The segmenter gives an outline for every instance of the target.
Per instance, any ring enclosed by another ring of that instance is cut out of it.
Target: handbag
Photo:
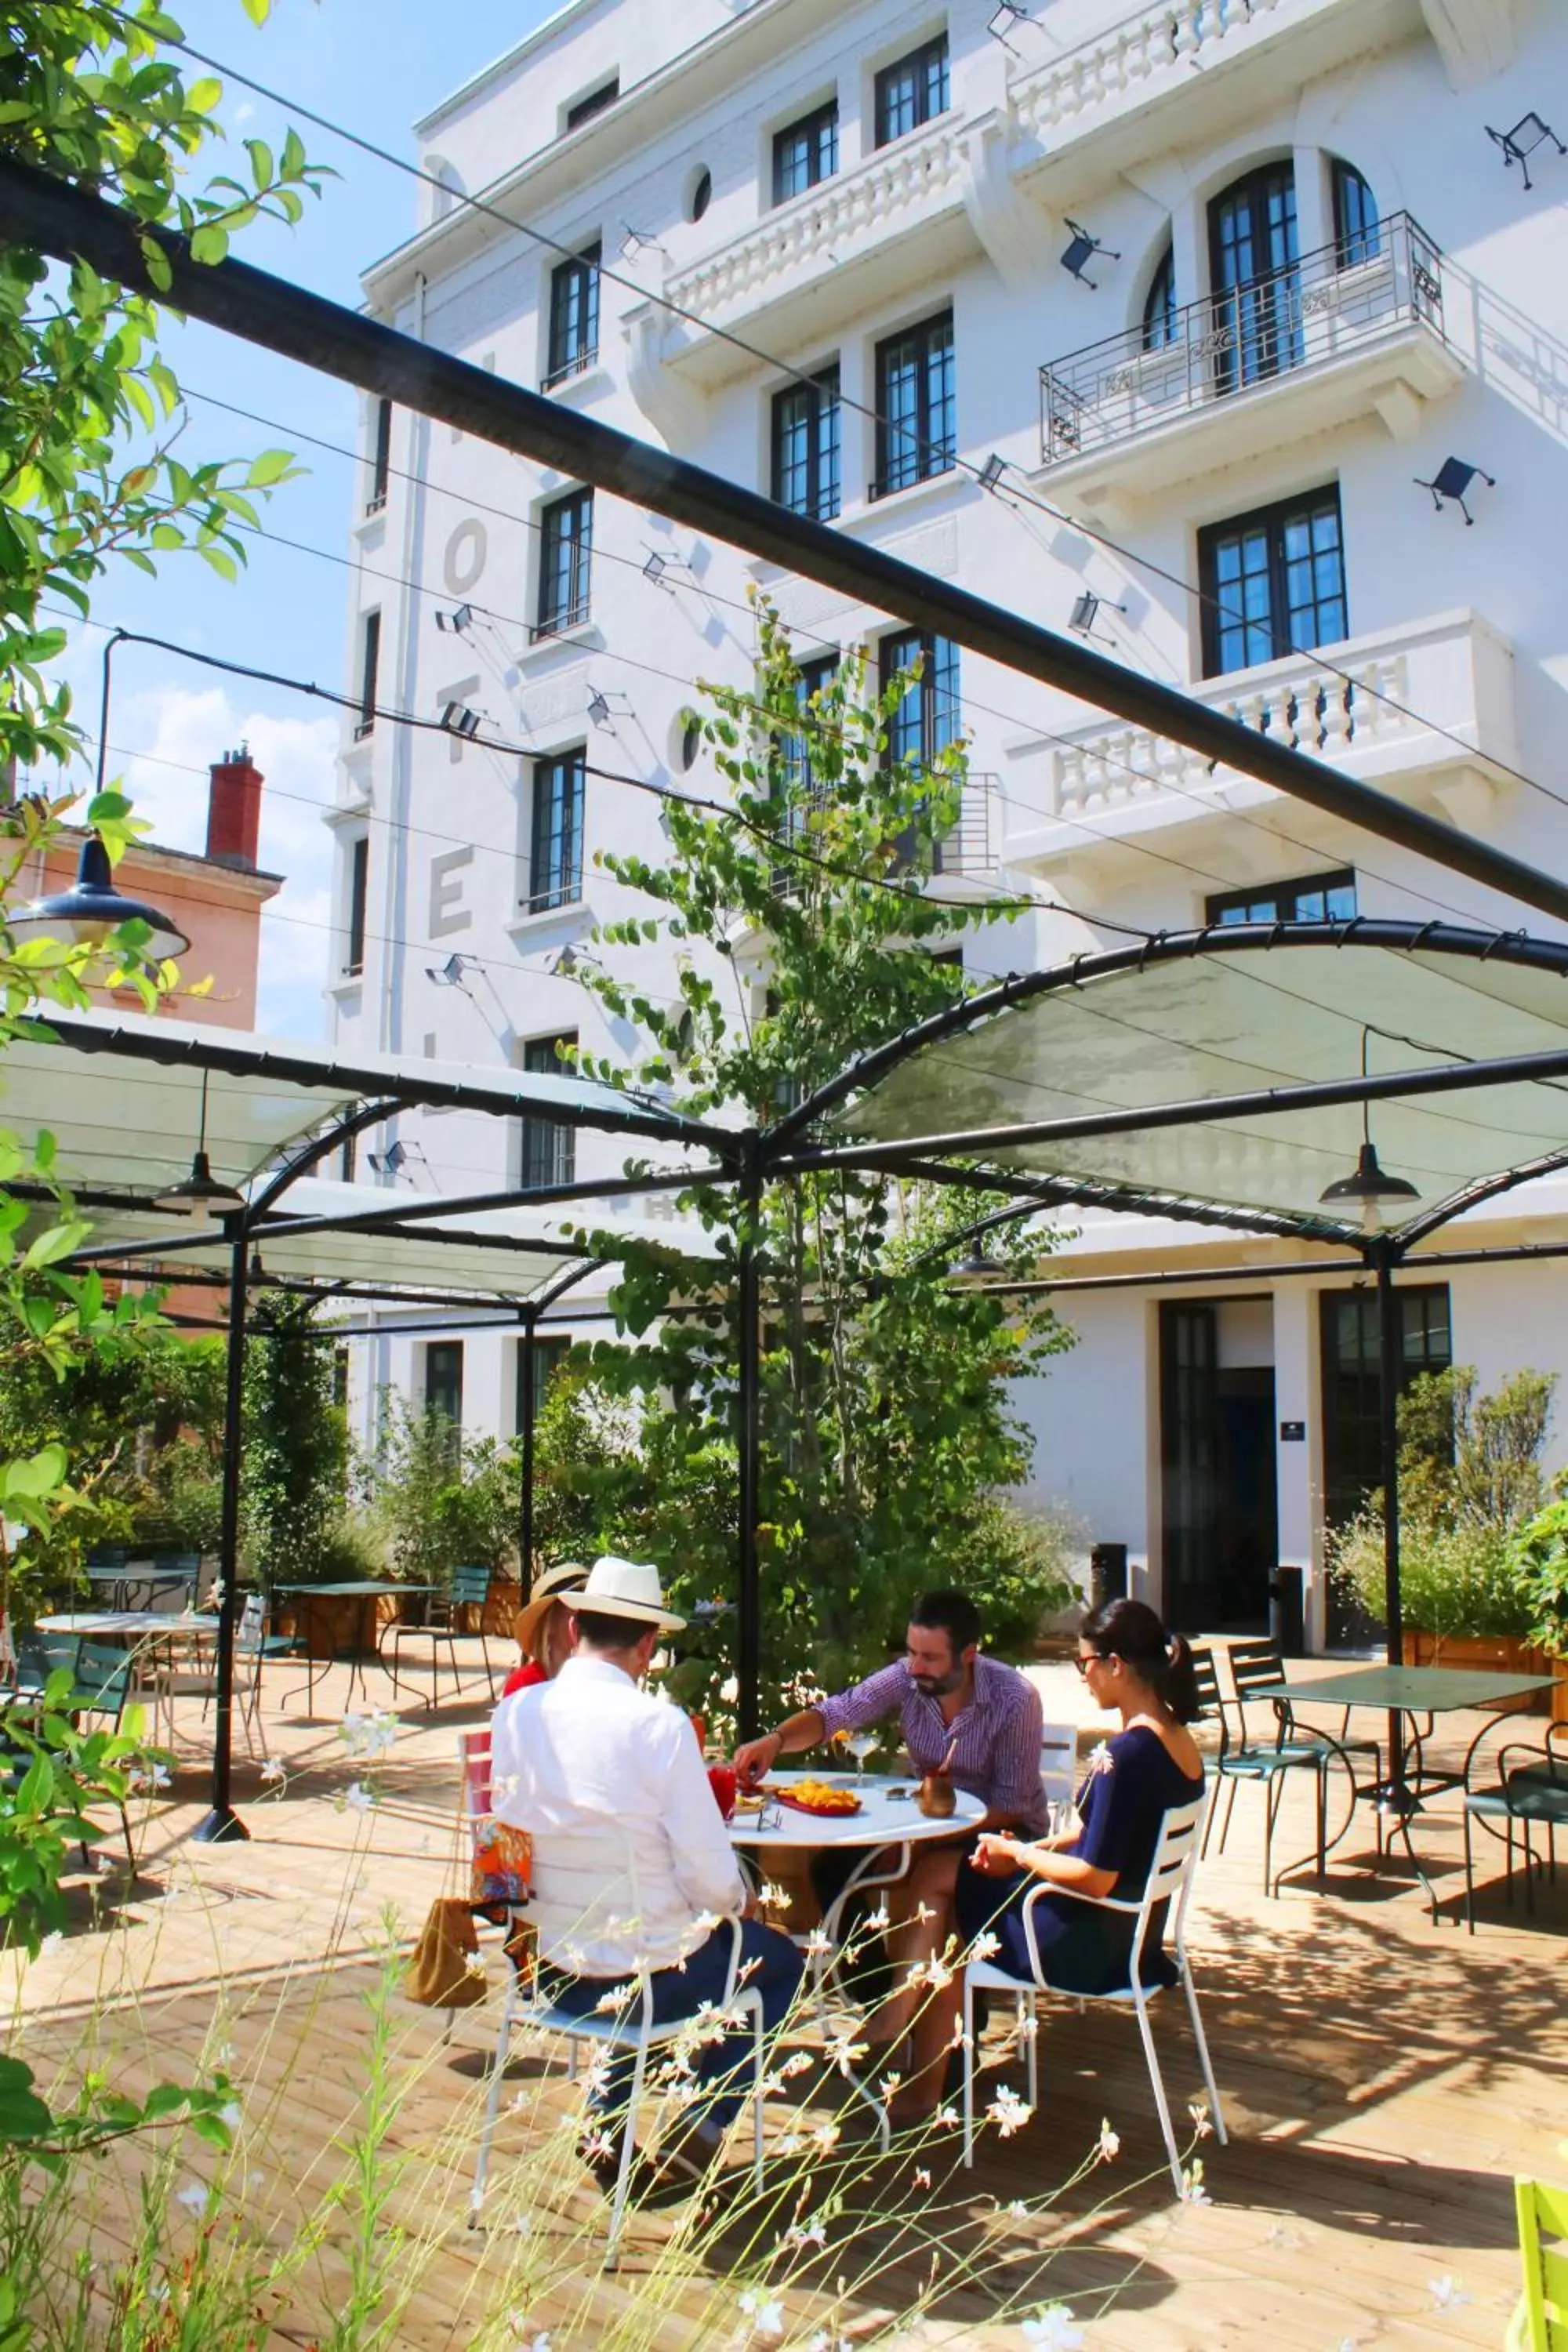
[[[459,1896],[442,1895],[432,1904],[408,1964],[404,1987],[406,1998],[423,2006],[454,2009],[484,2002],[489,1990],[484,1970],[478,1963],[479,1940],[468,1902]]]
[[[526,1905],[531,1895],[532,1850],[531,1834],[516,1826],[489,1818],[475,1829],[470,1881],[470,1901],[477,1909],[498,1910]]]

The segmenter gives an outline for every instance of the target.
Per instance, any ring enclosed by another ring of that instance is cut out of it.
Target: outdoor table
[[[296,1606],[296,1632],[304,1642],[307,1665],[307,1705],[313,1705],[313,1686],[318,1664],[324,1672],[339,1662],[340,1654],[335,1633],[331,1636],[329,1654],[323,1663],[317,1658],[302,1622],[309,1614],[308,1603],[316,1600],[352,1599],[360,1602],[354,1648],[347,1653],[352,1666],[347,1697],[352,1702],[356,1677],[366,1701],[369,1696],[365,1667],[368,1662],[381,1663],[374,1629],[375,1601],[387,1595],[428,1597],[439,1588],[429,1584],[412,1584],[384,1580],[353,1580],[334,1582],[275,1586],[274,1598],[288,1599],[305,1607]],[[286,1705],[292,1693],[284,1695]]]
[[[200,1562],[194,1567],[161,1566],[150,1559],[138,1561],[128,1560],[118,1565],[89,1565],[85,1571],[92,1585],[107,1587],[107,1605],[114,1611],[127,1611],[140,1607],[153,1610],[159,1592],[195,1591],[202,1573]]]
[[[1298,1709],[1315,1705],[1373,1710],[1390,1718],[1389,1778],[1371,1790],[1376,1802],[1390,1813],[1429,1902],[1435,1924],[1438,1918],[1437,1895],[1413,1843],[1410,1824],[1413,1814],[1423,1809],[1424,1794],[1464,1787],[1475,1751],[1515,1700],[1553,1687],[1553,1677],[1469,1669],[1384,1665],[1361,1667],[1313,1680],[1271,1685],[1267,1695]],[[1471,1740],[1458,1772],[1438,1772],[1426,1764],[1422,1747],[1436,1716],[1467,1710],[1489,1711],[1488,1720]],[[1425,1733],[1416,1718],[1426,1718]]]
[[[193,1646],[216,1641],[220,1623],[217,1614],[175,1613],[149,1609],[145,1610],[82,1610],[54,1614],[37,1621],[39,1632],[128,1643],[134,1649],[132,1686],[151,1691],[156,1724],[166,1709],[168,1745],[174,1745],[173,1695],[160,1685],[156,1669],[168,1664],[175,1643],[187,1639]],[[140,1670],[144,1661],[153,1664],[153,1676],[145,1678]]]

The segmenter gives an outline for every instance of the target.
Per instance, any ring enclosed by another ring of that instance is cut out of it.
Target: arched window
[[[1176,299],[1173,247],[1168,244],[1156,269],[1144,304],[1142,325],[1142,345],[1145,350],[1162,349],[1176,339]]]
[[[1279,161],[1255,168],[1223,190],[1209,204],[1210,287],[1216,340],[1215,390],[1225,394],[1300,365],[1303,356],[1298,261],[1296,189],[1291,163]]]
[[[1333,206],[1337,264],[1341,270],[1374,258],[1381,252],[1381,236],[1376,205],[1367,182],[1354,167],[1337,159],[1333,165]]]

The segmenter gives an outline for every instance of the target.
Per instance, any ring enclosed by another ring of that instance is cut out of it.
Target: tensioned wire
[[[363,709],[359,698],[298,681],[137,633],[123,633],[126,641],[145,643],[186,656],[203,666],[278,685],[348,709]],[[764,826],[739,815],[731,806],[613,771],[588,765],[587,772],[602,781],[645,792],[660,800],[684,803],[740,825],[762,840],[771,852],[776,845],[775,836]],[[1249,962],[1237,968],[1226,965],[1240,980],[1267,987],[1331,1018],[1346,1020],[1353,1027],[1367,1026],[1339,1008],[1321,1005],[1318,1001],[1253,970]],[[888,883],[831,860],[823,859],[791,844],[791,852],[804,862],[861,883],[869,882],[892,890],[903,898],[913,895],[896,883]],[[1126,1016],[1108,1013],[1081,997],[1075,1000],[1080,1007],[1114,1024],[1132,1030],[1175,1049],[1180,1042]],[[392,724],[410,727],[418,731],[450,736],[440,721],[421,719],[378,707],[376,715]],[[1234,1056],[1226,1056],[1236,1066],[1287,1083],[1295,1082],[1297,1074]],[[1484,1127],[1487,1123],[1458,1113],[1439,1111],[1421,1106],[1423,1116],[1461,1128]],[[1113,1098],[1077,1094],[1070,1098],[1105,1108],[1122,1108]],[[1408,1040],[1416,1050],[1455,1057],[1451,1049]],[[1114,926],[1129,936],[1147,940],[1153,935],[1133,926]],[[651,992],[644,992],[651,1001],[675,1005],[682,1000],[655,998]],[[510,971],[517,967],[500,959],[481,959]],[[938,905],[968,906],[975,902],[929,900]],[[414,948],[417,943],[405,940],[381,942]],[[490,749],[510,753],[516,747],[489,745]],[[1535,1139],[1552,1144],[1556,1139],[1542,1134]],[[979,977],[981,967],[966,966]],[[336,930],[339,926],[321,925],[321,929]],[[1459,982],[1475,992],[1473,983]],[[1005,975],[991,973],[990,977],[1000,979]],[[1555,1082],[1538,1081],[1542,1084],[1555,1086]]]
[[[515,218],[485,197],[457,191],[433,174],[301,102],[216,59],[184,39],[163,37],[163,41],[217,74],[288,110],[370,157],[441,194],[456,206],[477,213],[570,260],[582,260],[581,252],[531,223]],[[598,276],[724,342],[799,386],[816,388],[816,376],[623,274],[600,265]],[[1019,481],[1010,479],[1004,505],[1015,499],[1180,589],[1188,597],[1223,615],[1231,613],[1224,600],[1050,504]],[[843,399],[841,404],[886,431],[948,460],[938,471],[957,470],[990,494],[999,495],[975,464],[863,402]],[[1344,682],[1473,754],[1474,747],[1459,736],[1325,657],[1318,649],[1291,644],[1287,654],[1310,658]],[[1568,798],[1505,762],[1489,759],[1491,767],[1566,807]],[[132,26],[138,21],[112,0],[100,0],[108,13]],[[701,46],[696,42],[670,63]]]

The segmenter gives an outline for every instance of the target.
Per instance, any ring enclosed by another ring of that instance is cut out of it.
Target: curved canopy
[[[957,1159],[1119,1193],[1116,1205],[1180,1217],[1196,1207],[1282,1219],[1291,1232],[1359,1242],[1363,1226],[1321,1203],[1325,1187],[1352,1172],[1366,1131],[1385,1171],[1416,1188],[1384,1224],[1395,1244],[1416,1238],[1468,1205],[1568,1158],[1568,946],[1446,927],[1359,920],[1347,925],[1220,927],[1085,959],[1006,983],[864,1057],[836,1089],[835,1129],[864,1140],[834,1156],[891,1168]]]

